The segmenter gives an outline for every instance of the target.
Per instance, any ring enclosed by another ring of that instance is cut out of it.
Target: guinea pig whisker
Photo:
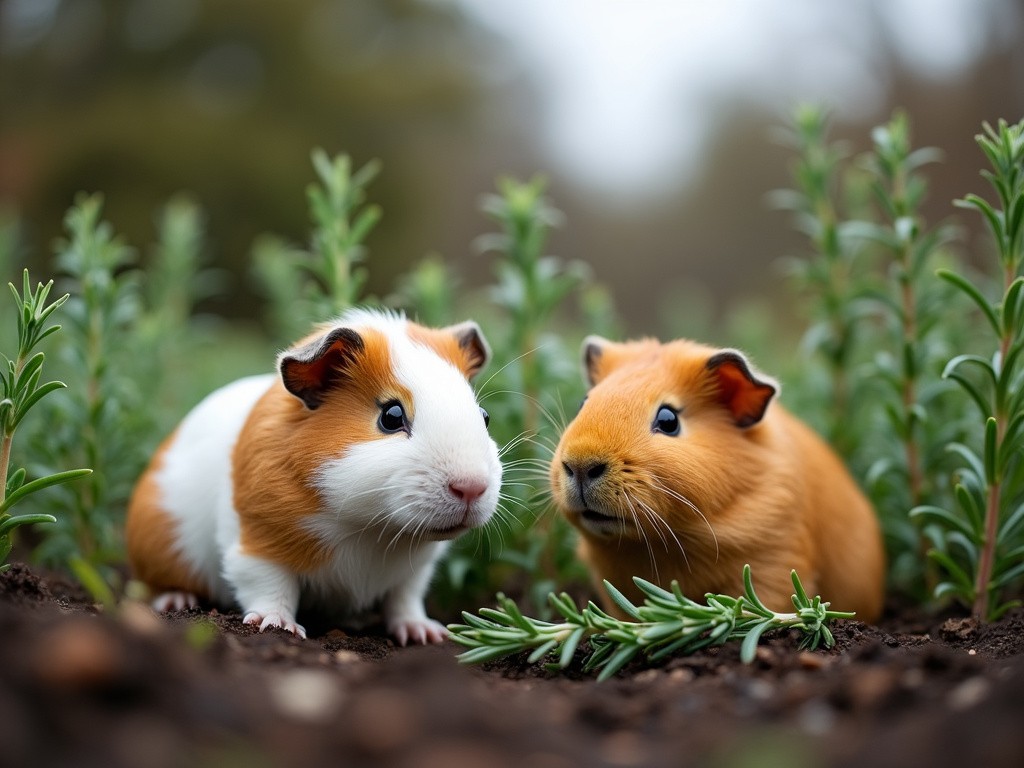
[[[675,542],[683,558],[687,568],[688,572],[692,573],[692,569],[688,560],[684,546],[678,537],[661,515],[651,506],[637,499],[637,503],[641,505],[646,511],[648,516],[657,527],[662,526]],[[666,552],[669,551],[668,543],[663,535],[662,539],[665,546]]]
[[[385,551],[389,550],[394,542],[405,533],[409,526],[418,522],[416,518],[412,518],[405,522],[394,535],[391,540]],[[385,518],[394,518],[403,511],[417,504],[418,500],[414,499],[392,510],[386,511]],[[378,535],[377,541],[380,542],[386,530],[386,527],[382,527]]]
[[[563,433],[567,426],[568,422],[565,416],[564,410],[560,400],[558,402],[559,415],[558,417],[542,404],[534,398],[531,398],[537,406],[539,411],[550,425],[559,433]]]
[[[716,562],[718,561],[720,552],[718,539],[713,527],[708,519],[701,511],[694,502],[682,495],[666,486],[659,480],[655,478],[652,484],[654,488],[679,501],[685,505],[698,515],[704,522],[711,534],[715,545],[716,555]]]
[[[502,485],[508,485],[509,481],[507,476],[510,475],[515,478],[514,482],[521,479],[535,481],[548,479],[549,475],[548,471],[537,466],[529,465],[511,467],[512,472],[506,472],[506,478]],[[535,483],[530,483],[531,486]]]
[[[541,344],[527,351],[516,357],[511,359],[491,374],[483,383],[478,386],[478,391],[482,391],[491,381],[509,366],[541,349]]]
[[[530,441],[530,436],[528,432],[525,431],[520,433],[507,442],[504,446],[500,448],[498,453],[499,459],[501,458],[509,452],[517,448],[524,443]]]
[[[557,442],[554,437],[540,434],[536,434],[528,439],[529,442],[538,448],[546,452],[549,456],[553,457],[557,449]],[[559,431],[565,431],[563,429]]]
[[[628,493],[623,492],[623,497],[628,507],[635,526],[639,532],[644,542],[648,552],[651,566],[654,573],[654,578],[655,582],[661,582],[652,544],[644,528],[641,524],[635,507]]]
[[[521,500],[508,494],[503,493],[499,493],[499,499],[503,502],[514,504],[527,514],[533,517],[533,522],[536,522],[539,517],[532,508]],[[518,519],[518,516],[513,516],[517,519]],[[511,513],[511,510],[507,510]]]
[[[507,532],[510,537],[513,532],[513,522],[515,518],[513,514],[499,503],[496,508],[494,513],[495,527],[500,529],[503,525]],[[500,542],[504,540],[500,530],[497,533]]]
[[[342,498],[339,507],[343,507],[350,502],[365,496],[375,495],[379,494],[383,491],[390,491],[402,489],[402,484],[396,483],[390,485],[380,486],[376,486],[356,492],[351,491]]]
[[[396,546],[406,532],[411,526],[415,525],[414,533],[422,525],[423,521],[416,521],[415,519],[411,519],[404,524],[391,538],[385,548],[386,553]]]
[[[515,481],[505,481],[502,485],[503,488],[509,488],[513,487],[526,488],[533,490],[535,486],[531,483]]]
[[[517,459],[511,460],[503,463],[503,468],[507,470],[526,466],[543,470],[546,474],[550,466],[550,460],[534,457],[523,457]]]

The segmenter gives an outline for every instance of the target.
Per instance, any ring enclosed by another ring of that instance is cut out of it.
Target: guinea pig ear
[[[759,374],[755,375],[746,357],[736,350],[724,350],[711,356],[706,363],[706,369],[712,372],[717,380],[719,400],[730,412],[736,425],[743,428],[751,426],[761,421],[770,402],[778,390],[778,384],[769,378]]]
[[[361,336],[351,328],[339,327],[305,344],[282,353],[279,359],[279,368],[284,385],[288,392],[302,400],[311,411],[318,408],[323,402],[328,391],[340,381],[357,354],[363,350],[364,342]]]
[[[582,341],[581,352],[584,376],[589,386],[593,387],[608,373],[609,367],[605,364],[607,360],[606,352],[615,344],[599,335],[589,335]]]
[[[466,321],[441,329],[455,338],[460,352],[463,358],[463,363],[460,367],[468,379],[472,379],[491,359],[491,350],[478,324],[473,321]]]

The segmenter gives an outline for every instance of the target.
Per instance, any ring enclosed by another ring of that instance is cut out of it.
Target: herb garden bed
[[[831,651],[801,652],[797,635],[766,635],[751,665],[740,663],[738,643],[672,659],[656,669],[630,667],[602,684],[574,667],[557,677],[520,655],[476,669],[456,663],[457,646],[397,648],[377,630],[343,631],[310,623],[307,642],[275,630],[259,634],[235,613],[182,612],[160,620],[139,604],[124,603],[115,617],[102,614],[79,589],[59,577],[43,578],[18,564],[0,577],[1,715],[3,744],[0,764],[16,766],[308,766],[313,765],[478,766],[835,765],[1021,766],[1024,758],[1024,611],[1017,607],[997,623],[981,626],[960,615],[928,615],[892,606],[878,627],[840,620],[832,624],[837,644]]]

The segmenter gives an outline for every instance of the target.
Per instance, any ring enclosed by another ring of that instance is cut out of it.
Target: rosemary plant
[[[530,664],[551,657],[554,670],[569,667],[582,641],[587,640],[592,650],[583,663],[585,672],[598,671],[598,680],[606,680],[639,655],[654,663],[674,654],[685,655],[706,647],[741,639],[741,659],[748,664],[754,657],[757,643],[766,631],[796,628],[804,633],[803,648],[831,647],[835,640],[827,624],[835,618],[850,618],[855,614],[828,610],[829,603],[807,596],[796,572],[792,571],[794,613],[777,613],[765,607],[754,591],[749,564],[743,567],[744,593],[741,597],[707,594],[703,605],[684,596],[675,581],[669,591],[637,577],[633,580],[644,596],[643,606],[636,606],[605,580],[605,587],[619,609],[631,618],[620,621],[591,602],[581,610],[567,593],[549,595],[549,601],[563,620],[555,622],[526,618],[511,599],[498,594],[498,609],[480,608],[479,615],[463,612],[464,624],[448,625],[453,640],[469,649],[457,657],[464,663],[479,663],[530,650]]]
[[[103,579],[116,579],[116,564],[123,560],[122,517],[127,500],[153,440],[152,409],[145,407],[146,384],[137,379],[141,358],[152,350],[137,348],[134,335],[141,315],[140,271],[132,269],[135,253],[115,234],[111,225],[102,220],[103,199],[98,195],[82,195],[69,210],[65,220],[67,239],[58,244],[56,262],[71,296],[64,311],[68,321],[61,339],[59,362],[72,386],[68,397],[48,404],[48,422],[33,435],[32,448],[37,466],[48,471],[61,466],[84,464],[94,469],[88,481],[64,488],[45,499],[47,508],[64,512],[36,551],[36,557],[52,565],[62,566],[76,558],[89,567],[103,569]]]
[[[481,534],[468,536],[454,547],[444,567],[445,590],[484,599],[495,591],[496,585],[511,581],[524,582],[528,600],[540,613],[550,610],[545,596],[559,583],[581,582],[586,576],[574,553],[576,535],[562,517],[546,513],[541,489],[546,489],[548,460],[565,420],[562,397],[576,403],[582,392],[575,352],[567,350],[552,328],[552,319],[574,293],[581,294],[590,272],[581,262],[569,262],[546,253],[549,236],[563,217],[547,197],[545,179],[536,177],[526,183],[508,178],[499,179],[496,193],[485,196],[481,208],[499,229],[476,240],[481,252],[494,254],[495,283],[489,292],[498,314],[488,325],[497,367],[482,378],[480,400],[491,416],[490,431],[502,449],[502,461],[506,471],[500,519]],[[496,535],[502,536],[500,543],[490,541]]]
[[[261,238],[255,245],[254,252],[257,273],[270,296],[282,335],[290,341],[308,329],[309,325],[337,315],[359,301],[367,278],[365,240],[381,217],[380,207],[365,204],[365,189],[379,172],[379,162],[370,162],[353,172],[348,155],[331,158],[322,150],[312,152],[312,162],[319,181],[306,189],[313,229],[310,250],[305,251],[272,237]]]
[[[921,598],[935,586],[935,575],[926,571],[928,540],[906,513],[922,504],[940,504],[946,497],[945,477],[949,462],[945,446],[961,438],[963,420],[957,403],[952,402],[953,387],[939,376],[955,335],[954,311],[959,309],[948,285],[935,279],[934,272],[956,232],[950,224],[928,228],[920,211],[928,186],[921,169],[941,157],[935,148],[912,148],[909,118],[898,112],[889,122],[872,130],[873,150],[865,156],[871,190],[879,212],[878,221],[864,219],[844,223],[845,234],[872,242],[879,252],[874,271],[879,285],[867,294],[875,299],[880,322],[871,341],[872,351],[862,365],[872,397],[866,399],[863,410],[879,419],[878,428],[867,431],[858,449],[858,464],[863,464],[865,483],[880,516],[889,543],[891,583]]]
[[[1000,602],[1003,591],[1024,577],[1024,360],[1024,278],[1021,274],[1024,263],[1024,121],[1012,126],[1001,120],[995,129],[986,123],[977,140],[993,169],[982,172],[997,192],[998,202],[994,205],[974,193],[956,203],[962,207],[976,209],[988,224],[994,239],[999,260],[997,300],[986,297],[985,290],[960,273],[944,269],[939,275],[969,298],[982,314],[994,348],[990,356],[962,353],[949,361],[943,375],[957,383],[978,408],[983,421],[976,432],[980,451],[960,442],[949,446],[964,462],[955,489],[957,512],[929,504],[915,509],[911,515],[938,524],[940,530],[929,553],[948,577],[936,587],[936,595],[949,594],[972,606],[973,614],[981,620],[993,620],[1018,601]]]
[[[771,198],[776,207],[793,211],[794,226],[808,238],[812,253],[809,258],[791,260],[789,265],[801,292],[811,297],[811,324],[804,338],[804,346],[825,363],[827,383],[823,388],[829,395],[813,398],[829,405],[819,414],[804,414],[817,423],[841,454],[848,457],[859,441],[860,420],[848,418],[856,395],[855,358],[860,322],[866,308],[860,300],[861,287],[857,278],[856,250],[844,231],[842,214],[838,198],[844,191],[843,163],[848,153],[842,145],[829,140],[829,121],[826,112],[819,107],[807,105],[796,110],[792,128],[783,138],[798,154],[792,173],[795,189],[774,191]]]
[[[60,381],[40,382],[45,356],[43,352],[33,352],[42,341],[59,330],[59,325],[47,325],[50,316],[68,300],[67,294],[47,304],[53,281],[32,290],[28,269],[23,272],[23,287],[20,294],[13,284],[9,285],[17,303],[18,351],[14,361],[3,355],[3,368],[0,372],[0,385],[3,397],[0,401],[0,476],[3,480],[0,490],[0,571],[7,569],[6,561],[12,547],[12,533],[19,526],[36,523],[56,523],[56,517],[43,513],[12,515],[10,510],[27,496],[45,488],[64,483],[90,473],[89,468],[57,472],[26,482],[27,472],[23,467],[11,471],[10,464],[14,433],[30,410],[47,395],[66,386]]]
[[[421,323],[434,327],[440,327],[457,321],[455,297],[460,286],[459,278],[438,254],[430,254],[419,262],[411,271],[399,277],[396,292],[387,299],[389,305],[405,307]]]

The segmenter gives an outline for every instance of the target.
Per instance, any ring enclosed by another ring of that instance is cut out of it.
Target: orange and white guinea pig
[[[836,610],[854,610],[862,621],[875,621],[882,610],[884,585],[884,550],[875,513],[835,453],[809,428],[774,401],[778,385],[753,369],[740,351],[715,349],[683,339],[663,344],[651,339],[618,344],[591,336],[583,344],[584,368],[591,387],[579,412],[562,435],[551,464],[550,477],[555,505],[581,533],[580,554],[596,579],[605,606],[619,614],[600,585],[605,578],[635,601],[642,597],[631,580],[634,575],[664,585],[676,579],[687,596],[699,600],[707,593],[742,594],[742,565],[750,563],[757,595],[773,610],[792,611],[790,570],[796,569],[809,595],[820,594]]]
[[[162,445],[138,483],[129,506],[126,537],[133,574],[152,588],[156,610],[169,610],[197,604],[199,598],[242,609],[245,623],[279,627],[305,638],[305,629],[295,622],[300,601],[349,615],[379,604],[388,630],[399,642],[440,642],[446,634],[442,625],[426,617],[423,601],[435,564],[453,537],[487,522],[496,509],[502,474],[497,449],[487,430],[487,415],[478,405],[468,380],[489,360],[489,347],[475,322],[432,330],[390,313],[355,309],[279,355],[278,373],[244,378],[217,390],[197,405]]]

